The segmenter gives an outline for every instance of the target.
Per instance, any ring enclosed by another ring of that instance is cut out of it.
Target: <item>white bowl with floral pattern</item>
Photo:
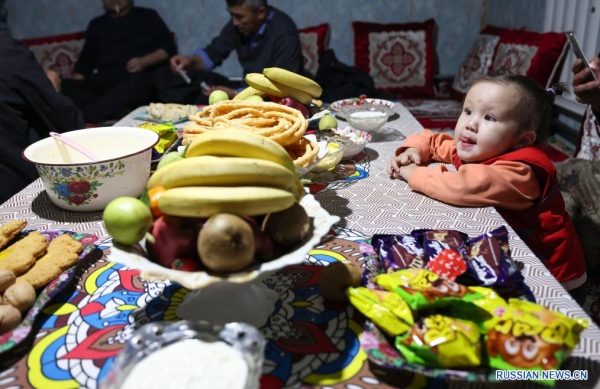
[[[46,191],[52,202],[61,208],[74,211],[102,211],[110,201],[118,197],[125,196],[139,197],[147,183],[150,173],[150,165],[152,149],[159,141],[158,133],[145,129],[130,127],[100,127],[68,132],[63,135],[75,141],[96,155],[99,160],[93,161],[76,150],[50,137],[41,140],[27,147],[22,154],[24,159],[35,164]]]

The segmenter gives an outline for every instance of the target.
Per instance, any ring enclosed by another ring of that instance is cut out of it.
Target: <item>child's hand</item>
[[[417,149],[415,148],[409,148],[404,151],[404,152],[397,156],[397,160],[398,159],[401,166],[409,165],[409,164],[413,163],[417,165],[421,164],[420,156]]]
[[[413,173],[419,166],[418,167],[415,163],[407,165],[401,167],[399,173],[400,178],[408,182],[410,178]]]
[[[416,148],[409,148],[399,155],[392,158],[387,168],[387,172],[392,179],[398,179],[402,178],[400,174],[400,168],[403,166],[408,165],[412,163],[419,165],[421,163],[419,154]]]

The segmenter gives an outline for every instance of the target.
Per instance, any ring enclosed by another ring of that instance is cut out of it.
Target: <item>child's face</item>
[[[484,161],[502,154],[512,149],[519,139],[518,132],[520,126],[517,120],[517,108],[520,101],[518,92],[512,87],[489,82],[481,82],[472,86],[466,96],[462,113],[455,128],[455,142],[459,158],[466,162],[477,162]]]

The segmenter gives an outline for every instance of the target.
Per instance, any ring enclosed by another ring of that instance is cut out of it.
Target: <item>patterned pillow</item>
[[[63,78],[70,78],[74,67],[83,45],[85,36],[84,32],[75,33],[48,37],[23,40],[22,42],[28,46],[43,69],[46,70],[50,69],[55,71]]]
[[[435,55],[433,37],[435,22],[432,18],[422,23],[390,24],[382,24],[359,22],[353,22],[354,38],[355,66],[367,72],[374,80],[376,88],[407,96],[434,96],[433,79]]]
[[[477,38],[469,53],[461,65],[453,82],[452,87],[452,97],[458,100],[462,100],[473,82],[480,77],[489,73],[493,62],[494,55],[502,34],[506,30],[497,27],[489,26],[483,29]]]
[[[329,24],[323,24],[315,27],[311,27],[299,30],[301,46],[301,51],[304,58],[304,69],[314,76],[317,74],[320,54],[328,47],[330,34]]]
[[[544,34],[523,30],[506,29],[502,34],[493,62],[492,71],[504,67],[517,74],[525,75],[535,80],[544,87],[549,87],[558,80],[567,52],[567,39],[564,33],[549,32]]]

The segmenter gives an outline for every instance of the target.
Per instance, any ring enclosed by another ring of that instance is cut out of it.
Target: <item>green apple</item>
[[[324,130],[332,128],[337,128],[338,124],[336,120],[333,116],[329,115],[326,115],[320,119],[319,124],[319,130]]]
[[[210,94],[209,99],[209,104],[212,105],[217,103],[221,101],[227,100],[230,98],[229,97],[226,92],[225,92],[221,90],[215,90]]]
[[[183,159],[186,158],[179,153],[180,152],[173,151],[163,156],[159,162],[157,166],[157,170],[158,170],[173,162],[175,162]]]
[[[263,102],[264,100],[261,96],[257,95],[252,95],[254,96],[250,96],[245,99],[247,101],[256,101]]]
[[[120,197],[113,200],[108,204],[103,213],[103,218],[106,229],[115,242],[127,245],[131,245],[139,242],[150,229],[152,225],[153,219],[150,209],[139,199],[132,197]]]

